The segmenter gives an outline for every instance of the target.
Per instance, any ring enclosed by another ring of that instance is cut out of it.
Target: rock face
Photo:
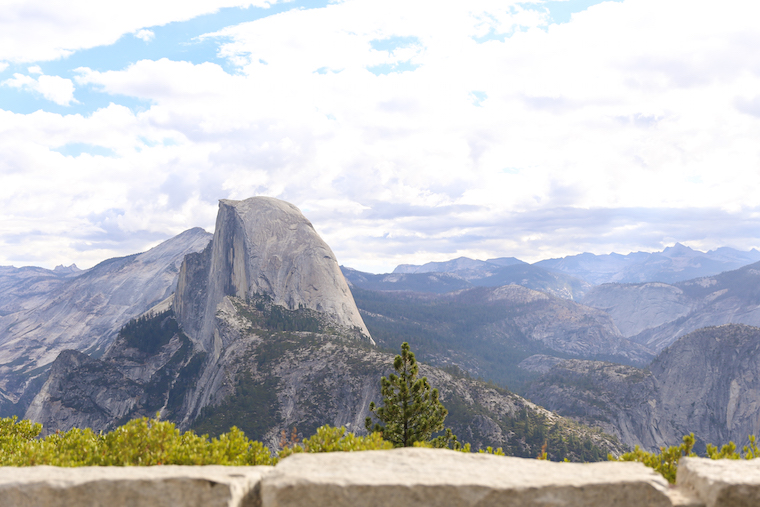
[[[100,360],[74,350],[66,350],[54,361],[47,380],[24,414],[24,418],[43,423],[43,434],[53,433],[57,430],[66,431],[73,427],[89,427],[97,431],[108,431],[129,419],[142,416],[153,417],[159,410],[165,419],[178,416],[184,396],[194,380],[192,373],[198,370],[203,358],[202,352],[194,354],[192,342],[179,330],[169,310],[143,321],[148,325],[136,326],[132,323],[125,327]],[[138,334],[129,331],[137,327]]]
[[[144,253],[107,260],[86,271],[67,269],[54,271],[37,268],[0,268],[0,415],[21,415],[40,387],[51,364],[63,350],[72,349],[96,356],[101,354],[115,338],[120,327],[166,298],[174,291],[180,266],[186,254],[201,251],[209,242],[211,235],[197,228],[185,232]]]
[[[305,505],[304,499],[308,499],[309,505],[344,507],[360,505],[384,506],[397,505],[431,505],[447,507],[491,506],[504,505],[536,507],[550,505],[573,507],[610,505],[623,506],[671,506],[667,482],[659,475],[639,463],[604,463],[584,464],[558,463],[479,454],[463,454],[448,450],[408,448],[388,451],[369,451],[358,453],[299,454],[285,460],[263,478],[261,490],[262,505],[284,507]]]
[[[733,323],[760,326],[760,262],[732,271],[726,272],[713,276],[679,282],[672,285],[661,283],[631,284],[608,284],[595,287],[584,296],[582,303],[608,312],[624,336],[657,352],[668,346],[681,336],[700,328]]]
[[[213,240],[207,251],[188,257],[181,268],[174,309],[181,326],[192,339],[202,344],[206,351],[214,348],[214,321],[218,306],[227,295],[242,298],[263,295],[270,297],[274,304],[293,310],[304,308],[319,312],[339,326],[355,328],[371,342],[369,333],[357,309],[334,255],[327,244],[319,237],[312,225],[294,205],[273,198],[255,197],[243,201],[221,200]]]
[[[719,445],[734,441],[740,446],[746,443],[748,435],[757,435],[760,431],[760,329],[742,325],[725,325],[699,330],[683,337],[659,355],[647,370],[608,363],[585,361],[566,361],[549,370],[528,391],[528,398],[558,413],[601,428],[620,437],[625,443],[649,449],[678,444],[683,435],[693,432],[701,449],[707,442]]]

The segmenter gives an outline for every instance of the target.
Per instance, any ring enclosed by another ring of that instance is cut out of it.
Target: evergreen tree
[[[410,447],[416,442],[426,442],[430,440],[433,433],[444,430],[443,422],[448,412],[439,400],[438,389],[432,389],[425,377],[417,379],[418,365],[414,355],[411,351],[408,343],[404,342],[401,347],[401,355],[397,355],[394,361],[395,374],[381,378],[381,390],[384,406],[377,408],[374,402],[370,402],[369,411],[385,425],[377,423],[373,425],[371,416],[366,418],[365,427],[369,432],[381,432],[384,439],[390,442],[396,447]]]

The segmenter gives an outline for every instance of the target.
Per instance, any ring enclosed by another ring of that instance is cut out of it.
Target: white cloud
[[[743,248],[760,245],[760,234],[754,225],[760,176],[758,92],[760,88],[760,33],[752,21],[752,1],[728,1],[718,10],[695,9],[687,0],[630,0],[600,4],[573,16],[571,23],[547,26],[545,15],[497,0],[458,3],[349,0],[320,9],[294,10],[209,34],[206,39],[220,38],[220,53],[241,67],[234,76],[217,64],[143,60],[116,72],[81,68],[75,82],[110,93],[147,99],[151,106],[139,113],[113,105],[90,116],[0,113],[0,171],[3,175],[2,209],[14,212],[4,223],[22,230],[44,230],[45,238],[25,237],[23,246],[4,244],[6,262],[63,252],[69,257],[49,262],[52,266],[130,252],[117,241],[118,233],[172,234],[193,226],[212,227],[218,197],[243,198],[259,194],[284,198],[301,207],[346,265],[381,270],[402,262],[419,262],[459,255],[486,256],[514,255],[528,260],[588,251],[655,250],[674,239],[709,248],[726,244]],[[69,143],[85,143],[111,149],[118,157],[65,157],[51,150]],[[402,36],[416,42],[392,51],[373,49],[373,41]],[[410,61],[416,70],[375,76],[368,68]],[[118,231],[108,230],[95,218],[113,209]],[[21,87],[39,86],[43,77],[13,76]],[[31,194],[52,204],[34,208],[24,201]],[[515,32],[501,42],[494,34]]]
[[[70,55],[77,50],[112,44],[125,34],[134,33],[143,28],[163,25],[171,22],[188,20],[200,15],[216,12],[219,8],[257,6],[264,7],[274,4],[278,0],[173,0],[157,2],[148,0],[93,2],[86,0],[72,0],[65,2],[50,2],[46,0],[5,0],[2,6],[3,14],[0,18],[0,60],[15,62],[28,62],[52,60]]]
[[[43,74],[43,71],[42,71],[40,66],[36,65],[35,65],[27,68],[28,73],[31,74]]]
[[[0,72],[2,72],[8,68],[9,66],[10,65],[6,62],[1,62],[0,60]]]
[[[147,43],[148,42],[149,42],[155,38],[155,34],[152,30],[142,29],[135,32],[134,36],[142,40]]]
[[[46,99],[60,105],[67,106],[77,102],[74,98],[75,87],[71,80],[57,76],[40,75],[37,79],[26,75],[15,73],[12,78],[2,82],[3,85],[15,88],[31,90],[39,93]]]

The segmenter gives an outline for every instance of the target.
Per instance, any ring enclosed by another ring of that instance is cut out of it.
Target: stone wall
[[[683,507],[760,506],[760,461],[714,461],[698,458],[685,458],[679,467],[677,486],[672,487],[658,474],[638,463],[607,462],[586,464],[556,463],[536,460],[429,449],[400,449],[391,451],[293,455],[274,467],[170,466],[146,467],[88,467],[67,469],[43,466],[28,468],[0,467],[0,507],[101,506],[295,507],[390,506],[482,507],[491,506],[571,507],[582,506],[678,506]]]

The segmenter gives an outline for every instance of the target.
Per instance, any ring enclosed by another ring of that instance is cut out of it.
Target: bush
[[[294,442],[295,438],[291,438],[291,442],[285,444],[279,454],[279,458],[284,458],[295,453],[344,452],[372,450],[386,450],[394,448],[393,444],[383,439],[381,433],[375,432],[365,436],[356,436],[352,433],[346,433],[346,427],[337,428],[327,425],[317,428],[316,434],[300,443]]]
[[[678,446],[662,447],[659,453],[652,453],[641,450],[637,445],[632,452],[626,453],[618,458],[608,454],[608,461],[634,461],[642,463],[658,472],[672,484],[676,481],[678,463],[681,457],[686,456],[694,457],[698,455],[692,452],[695,441],[694,433],[683,436],[683,443]],[[742,452],[737,452],[735,442],[730,442],[719,448],[712,444],[707,444],[705,456],[714,459],[752,459],[760,457],[760,450],[755,443],[757,438],[753,435],[749,435],[749,445],[743,447]]]
[[[15,418],[0,419],[0,466],[23,466],[48,465],[68,467],[87,466],[141,466],[169,464],[184,465],[273,465],[277,460],[261,442],[251,441],[236,427],[214,439],[209,439],[207,435],[198,435],[191,431],[181,433],[173,423],[154,419],[142,418],[133,420],[106,434],[97,434],[90,429],[74,428],[66,432],[57,432],[42,439],[35,439],[41,430],[41,425],[23,421],[17,422]]]

